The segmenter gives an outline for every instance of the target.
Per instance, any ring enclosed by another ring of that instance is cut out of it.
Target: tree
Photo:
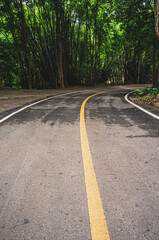
[[[21,34],[22,34],[21,36],[22,46],[24,54],[25,61],[27,69],[27,74],[28,84],[28,88],[31,89],[31,69],[30,56],[28,48],[27,30],[27,26],[25,18],[24,8],[23,6],[23,2],[24,1],[20,0],[20,22]]]
[[[156,3],[155,8],[155,22],[154,19],[154,0],[120,0],[116,1],[92,0],[91,1],[85,0],[78,1],[68,0],[48,0],[44,1],[40,0],[6,0],[0,2],[0,70],[3,87],[22,88],[51,88],[64,87],[68,85],[94,85],[107,82],[115,84],[128,83],[140,83],[153,81],[155,83],[157,74],[156,73],[159,64],[158,55],[158,40],[155,33],[155,28],[158,34],[158,29],[155,24],[158,18],[158,8]]]
[[[155,29],[156,35],[159,41],[159,0],[155,0]]]
[[[0,91],[2,88],[2,78],[0,73]]]
[[[157,0],[155,0],[155,29],[156,35],[159,41],[159,1]],[[154,71],[153,69],[154,75],[154,84],[157,82],[159,82],[159,62],[158,65],[156,72],[156,75],[155,72],[155,54],[154,56]]]

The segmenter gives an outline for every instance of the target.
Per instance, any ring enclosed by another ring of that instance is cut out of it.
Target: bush
[[[149,87],[151,88],[147,88],[143,90],[136,89],[134,95],[137,97],[146,96],[144,95],[151,96],[157,96],[159,93],[159,87]]]

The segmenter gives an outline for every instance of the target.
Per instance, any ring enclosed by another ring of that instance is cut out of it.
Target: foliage
[[[146,96],[157,96],[159,93],[159,87],[148,87],[143,90],[136,89],[134,94],[133,95],[137,97]]]
[[[116,1],[94,0],[83,0],[79,1],[73,0],[48,0],[44,1],[40,0],[3,0],[0,4],[0,79],[2,79],[3,87],[22,88],[55,88],[70,85],[93,85],[107,83],[114,84],[156,82],[159,77],[159,55],[158,40],[155,33],[154,12],[154,1],[150,0],[120,0]]]

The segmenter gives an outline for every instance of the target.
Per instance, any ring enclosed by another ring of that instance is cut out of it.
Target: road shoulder
[[[133,101],[133,99],[131,97],[132,92],[131,92],[126,95],[125,96],[125,100],[131,104],[138,108],[142,111],[145,112],[155,118],[159,120],[159,107],[155,105],[145,104],[141,103],[139,104]]]

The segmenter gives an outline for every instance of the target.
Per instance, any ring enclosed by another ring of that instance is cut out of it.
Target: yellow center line
[[[95,96],[100,94],[105,93],[112,91],[117,91],[113,89],[114,90],[105,91],[94,94],[85,99],[83,103],[82,104],[80,114],[80,126],[81,144],[83,160],[83,164],[84,170],[86,189],[88,205],[89,214],[91,231],[92,240],[110,240],[107,226],[105,218],[101,200],[97,182],[92,160],[86,129],[84,112],[85,114],[85,106],[87,101],[91,98]]]

